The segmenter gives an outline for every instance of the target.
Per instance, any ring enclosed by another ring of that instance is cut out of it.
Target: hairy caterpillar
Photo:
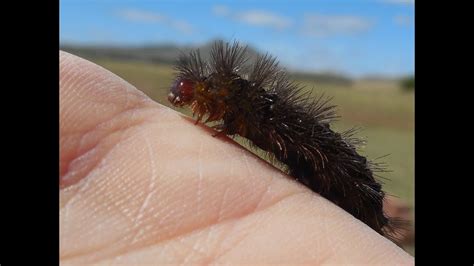
[[[213,126],[220,134],[239,135],[249,140],[251,144],[273,155],[278,161],[287,166],[288,174],[306,186],[339,206],[363,222],[382,235],[394,240],[397,227],[401,224],[399,220],[387,217],[383,211],[383,201],[385,196],[380,183],[375,180],[373,171],[380,170],[378,165],[369,161],[356,152],[356,147],[360,142],[354,135],[354,129],[339,134],[330,128],[330,123],[336,116],[334,106],[328,104],[329,100],[318,97],[308,101],[308,94],[302,94],[302,88],[289,80],[287,75],[275,59],[267,54],[258,57],[252,65],[246,64],[246,48],[235,42],[231,44],[220,41],[214,44],[209,62],[203,61],[198,50],[180,57],[176,66],[177,73],[175,82],[171,88],[167,99],[175,106],[190,106],[194,115],[197,115],[196,124],[207,116],[204,123],[216,121],[220,123]]]

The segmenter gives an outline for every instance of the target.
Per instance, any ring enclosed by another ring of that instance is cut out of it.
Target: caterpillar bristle
[[[256,87],[266,87],[270,85],[275,82],[275,77],[278,73],[277,68],[278,70],[278,63],[276,59],[267,54],[257,56],[256,62],[255,62],[251,71],[248,79],[251,86]]]
[[[403,248],[403,240],[405,237],[405,235],[410,229],[411,224],[410,221],[401,218],[395,217],[391,217],[388,221],[388,223],[384,226],[382,230],[384,234],[384,236],[399,246]]]
[[[232,75],[234,72],[239,70],[239,67],[243,65],[247,60],[245,54],[247,49],[246,45],[245,47],[240,46],[238,42],[234,41],[235,42],[231,45],[227,43],[219,42],[216,43],[211,50],[211,68],[213,72],[219,73],[225,75]]]

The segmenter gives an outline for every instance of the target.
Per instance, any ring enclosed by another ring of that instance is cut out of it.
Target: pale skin
[[[60,259],[62,265],[165,264],[199,265],[208,264],[351,264],[414,265],[414,258],[338,207],[294,181],[283,173],[224,136],[213,137],[213,131],[150,99],[130,84],[108,71],[90,62],[64,52],[60,52]]]

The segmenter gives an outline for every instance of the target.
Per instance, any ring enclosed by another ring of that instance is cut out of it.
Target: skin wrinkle
[[[91,73],[87,71],[83,71],[80,76],[75,79],[77,83],[81,82],[80,85],[80,89],[73,89],[69,91],[75,94],[75,98],[82,100],[87,100],[87,103],[95,103],[104,104],[107,106],[111,106],[115,104],[113,101],[102,100],[98,97],[96,97],[97,91],[90,89],[95,87],[98,88],[102,87],[104,88],[108,88],[107,84],[103,80],[104,78],[100,76],[95,73]],[[77,88],[76,84],[73,84],[72,88]],[[120,94],[120,91],[115,92]],[[88,88],[85,90],[82,88]],[[89,78],[83,78],[87,77]]]
[[[203,239],[202,243],[204,244],[197,246],[200,250],[204,252],[207,250],[208,255],[209,257],[213,257],[216,249],[216,243],[219,243],[218,239],[222,239],[221,237],[217,237],[223,235],[223,233],[219,234],[219,230],[216,229],[221,228],[219,227],[225,228],[227,224],[226,223],[213,226],[210,227],[206,230],[202,230],[202,234],[206,236],[197,239]],[[229,224],[233,226],[235,225],[235,223],[229,220]],[[196,242],[196,246],[197,244],[199,242]],[[206,250],[206,247],[210,247],[208,248]]]
[[[236,243],[240,242],[239,237],[242,232],[248,232],[243,234],[245,235],[249,234],[253,231],[249,230],[241,230],[243,226],[246,229],[252,227],[245,224],[239,224],[239,222],[248,219],[244,217],[240,220],[232,220],[226,223],[225,222],[226,227],[222,230],[224,231],[216,241],[215,249],[214,247],[213,252],[213,257],[216,262],[217,258],[222,256],[222,253],[226,252],[236,246]],[[258,224],[255,221],[254,224]]]
[[[148,206],[149,201],[151,197],[155,192],[154,187],[155,187],[157,172],[154,158],[155,158],[153,149],[151,144],[149,140],[146,136],[145,134],[141,134],[146,143],[148,158],[151,168],[150,178],[150,182],[148,188],[147,195],[140,208],[139,209],[136,219],[136,221],[140,220],[143,216],[145,208]]]
[[[211,243],[212,239],[211,236],[213,233],[216,227],[217,226],[210,226],[208,230],[202,230],[201,233],[202,231],[201,235],[205,235],[205,239],[204,236],[200,237],[199,236],[193,246],[194,248],[198,248],[201,252],[206,253],[207,258],[208,257],[212,257],[214,252],[212,252],[213,248],[207,248],[207,249],[203,246],[207,246]],[[202,242],[202,246],[197,244],[201,244]],[[202,241],[198,241],[201,240],[202,238]],[[206,249],[207,250],[207,254],[206,251]]]
[[[180,265],[186,265],[187,258],[191,257],[192,255],[196,255],[196,254],[202,258],[206,257],[205,256],[205,254],[204,254],[199,251],[194,249],[189,245],[184,243],[181,238],[177,238],[176,240],[178,245],[172,245],[177,247],[174,248],[176,249],[180,249],[179,253],[184,254],[182,253],[186,254],[184,256],[180,255],[181,258],[180,259],[179,258],[180,262],[176,264]],[[182,248],[187,249],[183,252]]]
[[[76,184],[69,187],[64,188],[63,190],[68,190],[72,192],[69,197],[64,200],[66,201],[62,207],[61,206],[60,211],[64,209],[68,209],[69,205],[75,201],[77,197],[81,197],[81,192],[87,189],[88,189],[89,185],[92,180],[91,178],[85,178]],[[61,201],[64,201],[63,198],[61,198]],[[77,190],[73,192],[71,190]]]
[[[199,260],[209,261],[212,259],[210,258],[209,258],[208,254],[197,249],[196,246],[197,245],[189,245],[184,242],[182,238],[178,238],[176,239],[181,246],[186,248],[189,251],[193,251],[191,252],[190,252],[185,256],[183,258],[181,265],[188,265],[188,259],[189,259],[193,256],[200,256],[201,259]],[[197,241],[196,239],[196,243],[200,242],[199,241],[199,237]],[[193,252],[195,253],[193,254],[192,252]],[[208,264],[210,263],[205,263]]]
[[[249,174],[252,174],[251,167],[250,169],[249,164],[247,158],[247,157],[244,151],[243,150],[242,155],[244,159],[245,165]]]
[[[68,110],[60,110],[60,137],[61,137],[70,133],[82,133],[75,128],[77,128],[77,124],[78,124],[82,121],[76,121],[79,120],[75,118],[75,113]],[[71,104],[70,109],[82,108],[81,107],[81,103],[77,102],[75,102]],[[70,125],[63,123],[63,121],[69,121]],[[67,108],[66,106],[65,109]]]
[[[188,244],[185,242],[184,238],[177,238],[177,240],[181,245],[186,246],[188,250],[192,250],[196,253],[193,254],[190,253],[185,256],[184,256],[182,264],[185,265],[189,264],[189,259],[190,261],[193,256],[191,255],[194,255],[194,257],[199,257],[199,259],[195,259],[195,261],[198,260],[202,260],[209,256],[206,252],[199,248],[199,245],[204,241],[200,241],[202,237],[196,237],[196,239],[194,243]],[[201,235],[202,230],[201,232],[198,232],[198,235]]]
[[[270,179],[267,186],[266,187],[265,191],[263,192],[262,196],[258,202],[257,207],[256,205],[256,209],[258,209],[263,201],[265,197],[269,192],[272,184],[274,180],[274,178],[271,174]],[[244,157],[245,158],[246,158],[245,154]]]
[[[218,224],[222,220],[224,208],[223,209],[224,204],[226,201],[228,193],[230,188],[226,186],[222,197],[220,201],[220,205],[219,210],[217,217],[217,222]],[[230,158],[227,155],[225,150],[223,150],[219,145],[219,149],[224,156],[228,157],[226,160],[232,162],[232,158]],[[233,175],[234,171],[233,172],[234,167],[232,163],[230,164],[231,168],[231,175]],[[247,168],[248,170],[248,167]]]
[[[155,190],[154,189],[154,184],[150,184],[149,187],[150,194],[147,194],[147,195],[141,206],[143,207],[137,212],[137,217],[133,218],[130,216],[132,216],[131,211],[129,211],[129,215],[124,214],[128,217],[130,217],[131,224],[134,226],[141,217],[140,214],[144,214],[140,210],[144,210],[143,205],[148,197],[148,201],[149,199],[148,195],[154,194]],[[119,212],[123,212],[123,210],[118,207],[124,204],[114,199],[111,199],[110,202],[113,202]],[[133,200],[133,198],[129,199],[123,199],[123,202],[126,202],[130,200]],[[142,132],[141,128],[136,128],[137,132]],[[155,179],[156,179],[156,175],[155,175],[150,178]],[[145,146],[145,149],[149,149],[149,147]],[[153,170],[152,168],[152,172],[153,174]],[[154,172],[156,173],[156,169]],[[146,181],[142,181],[140,182],[144,182]],[[123,183],[119,183],[119,185],[121,184]],[[128,210],[128,209],[129,208],[125,209]]]
[[[69,85],[69,79],[70,81],[72,75],[69,75],[69,73],[73,72],[73,74],[76,70],[75,66],[69,66],[71,65],[69,61],[70,60],[64,60],[65,57],[64,57],[62,53],[60,53],[60,76],[59,78],[60,92],[62,92],[65,84]]]
[[[69,152],[69,154],[73,159],[66,163],[64,167],[67,167],[64,174],[59,178],[66,180],[68,179],[65,178],[70,170],[69,167],[75,160],[79,159],[88,152],[96,148],[114,134],[124,134],[128,131],[136,127],[140,127],[150,121],[147,119],[148,115],[144,112],[153,107],[143,107],[136,105],[134,105],[117,113],[112,117],[98,123],[90,129],[86,129],[85,133],[81,137],[79,146],[76,147],[74,152]],[[121,123],[121,121],[125,120],[132,115],[136,116],[140,113],[143,113],[141,119],[128,120],[128,123]],[[76,177],[79,181],[87,176],[87,171],[83,177]],[[105,155],[103,157],[107,154],[107,150],[104,150]],[[92,138],[92,141],[88,140]],[[113,145],[112,143],[110,149]]]
[[[110,210],[115,209],[115,212],[122,216],[123,217],[127,220],[132,224],[134,223],[134,219],[130,217],[130,216],[123,212],[121,208],[119,203],[114,202],[114,204],[112,205],[108,205],[108,209]],[[120,239],[119,238],[116,242],[120,241]],[[133,229],[130,229],[130,231],[133,231]]]
[[[130,180],[126,179],[121,182],[118,182],[116,191],[120,193],[108,194],[103,194],[106,198],[116,206],[120,205],[127,202],[133,201],[136,196],[130,193],[125,193],[135,184],[131,184]],[[109,166],[106,170],[110,175],[116,177],[121,175],[126,177],[127,173],[128,167],[124,168],[119,167],[115,167],[111,168]],[[133,145],[137,143],[139,139],[128,137],[114,147],[114,151],[120,148],[129,146]],[[105,178],[98,181],[98,186],[101,186],[102,190],[108,187],[113,186],[113,178]],[[136,180],[140,183],[145,183],[147,180]],[[147,151],[145,151],[139,154],[145,155]],[[104,162],[109,159],[104,157]],[[103,192],[98,191],[99,194]],[[139,151],[143,151],[140,148]],[[144,167],[139,168],[143,169]]]
[[[107,150],[104,150],[103,146],[104,142],[98,141],[100,142],[94,142],[90,148],[86,149],[79,153],[81,147],[76,147],[76,151],[77,155],[72,158],[65,166],[64,173],[60,177],[61,187],[67,186],[68,181],[72,179],[74,183],[74,176],[77,180],[81,180],[88,176],[88,172],[87,169],[94,169],[100,162],[94,159],[95,155],[102,153],[107,153]],[[84,178],[78,177],[77,176],[81,174],[84,170],[84,163],[86,166],[86,171],[82,174]],[[91,161],[96,162],[92,164],[88,163]],[[80,169],[74,169],[78,167]],[[64,182],[67,185],[63,185]],[[98,150],[100,148],[103,150]]]
[[[231,220],[230,222],[231,226],[232,227],[227,230],[227,234],[223,233],[221,235],[217,241],[217,246],[214,248],[212,253],[211,256],[215,260],[219,255],[219,248],[216,248],[222,246],[222,243],[227,239],[231,232],[233,232],[236,227],[236,224],[238,220]],[[227,193],[229,190],[230,189],[226,188],[220,209],[220,213],[218,221],[216,224],[220,224],[222,220],[222,215],[221,213],[222,209],[222,205],[225,199],[226,199]]]
[[[76,86],[85,80],[89,80],[86,78],[88,77],[90,73],[80,70],[80,68],[76,66],[77,70],[78,71],[72,70],[69,72],[64,74],[60,72],[60,76],[65,76],[68,78],[67,83],[60,80],[60,92],[62,92],[67,93],[63,96],[67,96],[72,99],[78,99],[85,98],[77,91],[79,91],[84,87],[82,86]],[[77,101],[77,104],[82,103],[79,101]],[[70,109],[76,109],[71,106]],[[94,81],[96,80],[92,79],[90,80],[96,82]],[[60,65],[61,69],[63,68]],[[71,74],[68,73],[73,73]]]
[[[261,197],[258,201],[258,203],[256,207],[254,208],[256,209],[260,208],[260,207],[266,196],[269,193],[271,185],[273,182],[273,176],[270,176],[270,179],[268,183],[269,183],[266,187],[265,191],[263,192]]]
[[[249,174],[247,175],[251,176],[252,175],[252,171],[249,165],[247,154],[249,151],[245,149],[240,149],[240,151],[244,159],[244,162],[246,166],[246,168]],[[270,175],[270,179],[265,191],[261,198],[260,197],[259,204],[255,207],[258,208],[263,200],[266,193],[268,193],[269,189],[272,186],[270,185],[273,181],[274,176],[272,175]],[[269,166],[268,162],[262,160],[254,154],[250,153],[251,156],[253,156],[253,158],[258,160],[260,162],[264,162],[266,166]],[[275,169],[273,168],[275,167],[271,166],[272,169]],[[222,153],[225,154],[225,151]]]
[[[60,160],[59,164],[60,174],[60,180],[59,180],[61,183],[61,177],[65,175],[69,166],[70,162],[75,158],[69,153],[64,153],[60,151]],[[60,147],[72,147],[77,150],[77,148],[79,141],[78,139],[80,134],[72,134],[74,135],[65,136],[61,136],[60,143]]]
[[[129,218],[130,224],[134,224],[136,220],[133,213],[126,208],[125,209],[121,206],[125,203],[134,201],[139,195],[135,195],[131,193],[126,193],[133,185],[128,182],[118,182],[116,190],[121,193],[116,193],[111,195],[108,193],[103,195],[107,197],[108,202],[112,202],[112,204],[116,207],[117,211]],[[121,176],[119,175],[125,176],[125,172],[122,172],[127,169],[113,168],[107,171],[111,176]],[[101,187],[108,187],[114,184],[107,184],[112,181],[110,177],[105,180],[106,183]],[[138,140],[131,138],[132,137],[126,139],[132,143]],[[122,142],[115,147],[117,150],[121,145],[125,146],[126,145]],[[140,153],[143,149],[139,149]],[[121,195],[125,194],[125,198]],[[116,173],[115,175],[111,174]],[[140,182],[146,182],[145,181]]]
[[[217,218],[217,223],[218,223],[223,220],[224,209],[225,211],[224,206],[225,202],[227,202],[227,197],[230,190],[230,188],[226,186],[222,197],[220,201],[219,212]],[[225,161],[231,162],[230,163],[230,174],[233,175],[234,175],[234,167],[233,158],[227,155],[227,152],[219,146],[219,149],[224,156],[227,157]],[[246,166],[246,170],[250,173],[250,169],[247,164]]]
[[[226,186],[222,197],[220,201],[219,211],[217,217],[217,223],[218,223],[222,220],[224,209],[224,203],[226,202],[228,193],[230,188]],[[234,173],[234,167],[233,163],[230,164],[231,169],[230,172],[232,176]],[[220,148],[220,149],[225,156],[227,157],[226,152]],[[232,158],[229,158],[225,160],[228,161],[232,162]]]
[[[88,177],[91,171],[97,168],[103,162],[102,160],[113,150],[114,146],[118,144],[121,140],[121,136],[124,132],[119,132],[113,131],[106,137],[100,138],[94,146],[92,146],[90,150],[86,150],[85,152],[69,162],[68,167],[64,175],[60,177],[61,181],[67,183],[61,187],[69,186],[68,181],[72,179],[73,184]],[[78,169],[74,169],[74,162],[82,162],[82,165],[86,165],[85,171],[83,166]],[[90,158],[85,157],[91,152],[97,153],[97,158],[94,157]],[[72,177],[68,177],[69,173],[73,175]],[[114,140],[114,138],[118,138],[118,140]],[[112,143],[108,142],[112,141]],[[81,172],[86,171],[83,173]]]
[[[176,231],[182,226],[184,219],[180,216],[184,216],[184,213],[182,212],[175,212],[173,209],[173,212],[177,213],[180,215],[176,220],[174,223],[169,223],[167,226],[165,223],[165,226],[161,226],[164,222],[166,220],[162,219],[161,219],[159,223],[160,227],[165,228],[170,230],[165,230],[166,233],[167,231],[168,236],[165,236],[164,239],[176,237]],[[188,204],[183,204],[181,209],[186,209],[187,205]],[[187,229],[189,230],[193,230],[191,226],[191,229]],[[173,228],[173,230],[172,230],[168,228]],[[168,235],[171,234],[171,236]]]
[[[73,105],[71,109],[76,110],[79,108],[81,109],[88,110],[88,117],[78,117],[76,120],[76,124],[84,125],[90,128],[98,125],[98,121],[94,121],[94,123],[88,126],[86,122],[90,116],[97,117],[101,117],[103,122],[108,120],[118,113],[131,108],[128,106],[124,106],[120,103],[113,103],[109,102],[105,103],[101,103],[96,100],[90,99],[85,99],[81,101],[75,101],[78,106],[76,107]],[[77,114],[71,111],[69,114],[70,117],[65,116],[65,121],[70,121],[72,117]],[[74,99],[73,96],[68,96],[64,96]],[[93,85],[98,86],[98,83]],[[66,131],[62,133],[67,133]],[[84,130],[88,130],[87,128]]]
[[[217,216],[217,222],[223,221],[222,220],[223,215],[224,207],[223,209],[224,204],[226,201],[227,196],[230,188],[226,187],[223,194],[222,198],[220,202],[219,212]]]
[[[63,256],[61,256],[61,260],[65,260],[72,259],[74,258],[83,256],[85,254],[90,254],[91,250],[86,248],[71,254]],[[106,246],[110,244],[111,243],[106,243],[93,248],[91,249],[95,251],[99,251],[103,250]],[[95,215],[94,214],[98,212],[96,211],[101,208],[101,207],[97,205],[92,211],[93,214],[89,218],[94,219],[95,219]],[[121,239],[117,237],[109,242],[114,243],[118,241],[120,241],[116,239]],[[118,209],[117,206],[113,205],[109,205],[109,210],[113,208]],[[97,227],[101,228],[102,224],[100,223],[98,223]],[[123,216],[127,219],[128,217],[124,215],[121,216]]]
[[[226,248],[225,249],[221,248],[216,248],[213,257],[213,261],[217,263],[218,260],[230,252],[246,239],[249,235],[253,233],[252,229],[247,228],[248,229],[243,231],[246,233],[241,233],[237,235],[241,237],[233,237],[236,238],[233,243]],[[247,226],[253,229],[254,228],[255,228],[259,225],[259,221],[258,220],[253,223],[253,226]],[[233,221],[233,227],[228,231],[232,232],[235,231],[237,221]],[[224,235],[223,239],[220,242],[220,246],[222,246],[222,243],[228,239],[227,235],[231,235],[230,234]],[[274,205],[266,209],[268,209],[276,205],[281,202],[278,202]],[[259,213],[255,213],[256,216]],[[242,218],[245,219],[246,217]],[[264,211],[266,210],[261,210]]]
[[[156,191],[155,189],[154,191],[155,186],[157,173],[154,158],[154,152],[151,144],[149,140],[146,136],[146,134],[142,134],[142,138],[145,140],[148,153],[148,158],[151,165],[151,178],[150,183],[148,187],[148,193],[139,210],[136,219],[134,219],[134,223],[133,228],[137,229],[138,228],[141,224],[140,220],[142,219],[145,209],[148,205],[149,201],[151,197]],[[137,234],[133,237],[131,241],[131,245],[135,244],[137,240],[137,237],[142,233],[143,229],[141,228],[137,230]]]

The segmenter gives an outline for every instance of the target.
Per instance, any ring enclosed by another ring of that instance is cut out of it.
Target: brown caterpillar
[[[375,180],[373,172],[382,170],[379,165],[369,161],[357,153],[356,147],[361,141],[353,137],[355,129],[340,133],[331,130],[330,123],[336,116],[334,106],[328,104],[329,100],[322,97],[309,99],[307,94],[302,94],[302,88],[289,80],[287,74],[278,65],[276,59],[268,55],[259,56],[253,64],[247,65],[246,48],[235,42],[231,44],[220,41],[214,44],[209,62],[203,61],[198,50],[180,57],[176,66],[177,73],[175,82],[171,87],[168,99],[175,106],[191,106],[194,115],[197,115],[196,123],[207,117],[204,122],[220,122],[213,127],[221,134],[238,135],[249,140],[251,144],[273,155],[278,161],[287,166],[288,174],[306,186],[339,206],[381,234],[395,241],[396,228],[404,222],[397,219],[387,217],[383,211],[383,202],[385,194],[380,183]]]

